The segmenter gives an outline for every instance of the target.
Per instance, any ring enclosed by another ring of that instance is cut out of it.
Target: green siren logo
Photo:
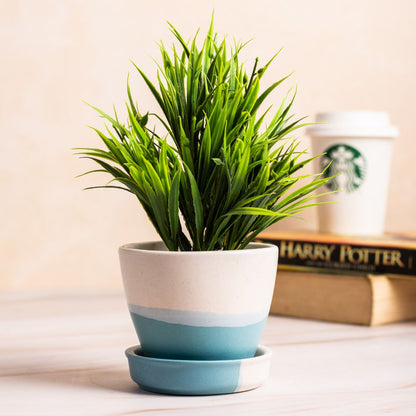
[[[321,168],[324,169],[331,162],[331,164],[324,173],[325,177],[329,177],[335,175],[339,175],[327,181],[326,185],[331,191],[340,190],[348,192],[352,192],[359,188],[365,179],[366,161],[362,154],[354,147],[344,144],[337,144],[330,147],[326,150],[326,154],[321,157]]]

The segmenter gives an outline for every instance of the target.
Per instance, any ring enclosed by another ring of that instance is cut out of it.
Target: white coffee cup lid
[[[340,111],[336,112],[330,112],[318,113],[316,117],[316,123],[326,123],[311,126],[307,129],[307,133],[312,137],[376,137],[388,137],[393,138],[398,136],[398,128],[390,123],[389,117],[387,113],[382,111]]]

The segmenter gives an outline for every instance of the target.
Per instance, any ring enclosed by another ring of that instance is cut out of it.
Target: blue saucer
[[[140,346],[134,346],[127,349],[125,353],[128,359],[131,378],[144,390],[160,393],[179,395],[207,395],[233,393],[254,389],[262,384],[267,378],[269,374],[272,351],[264,346],[259,345],[254,357],[245,359],[233,360],[200,361],[194,360],[180,360],[153,358],[143,355]]]

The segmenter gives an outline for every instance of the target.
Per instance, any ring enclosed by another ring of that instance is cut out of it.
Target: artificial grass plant
[[[186,42],[174,27],[169,26],[178,44],[169,52],[161,43],[160,48],[162,60],[157,72],[157,82],[152,83],[139,67],[135,67],[161,108],[161,114],[143,113],[135,103],[127,80],[127,123],[121,123],[116,113],[111,116],[94,107],[97,112],[109,122],[104,131],[95,129],[106,148],[79,148],[79,154],[96,162],[101,168],[86,173],[101,171],[109,173],[113,179],[106,185],[92,188],[119,188],[135,194],[167,248],[171,251],[244,249],[259,233],[274,223],[316,205],[314,191],[328,180],[321,175],[294,175],[314,158],[303,159],[305,151],[298,151],[299,142],[290,135],[305,124],[290,113],[295,94],[285,96],[266,127],[263,119],[270,108],[260,111],[265,98],[288,77],[280,79],[260,92],[260,81],[274,58],[259,68],[257,59],[248,75],[238,58],[244,45],[227,46],[226,39],[219,41],[212,23],[200,49],[197,45],[197,35],[190,43]],[[148,127],[153,116],[166,131],[161,134]]]

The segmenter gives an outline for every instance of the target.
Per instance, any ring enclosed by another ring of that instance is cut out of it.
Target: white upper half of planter
[[[176,315],[188,311],[205,313],[206,319],[215,319],[215,314],[226,314],[251,315],[254,322],[269,309],[274,286],[277,267],[278,248],[272,245],[253,243],[243,250],[217,251],[172,252],[167,250],[161,242],[123,245],[119,250],[124,285],[128,304],[136,306],[138,314],[148,308],[153,308],[153,313],[158,314],[157,309],[176,311]],[[230,315],[230,326],[233,319]],[[174,312],[171,319],[175,319]]]

